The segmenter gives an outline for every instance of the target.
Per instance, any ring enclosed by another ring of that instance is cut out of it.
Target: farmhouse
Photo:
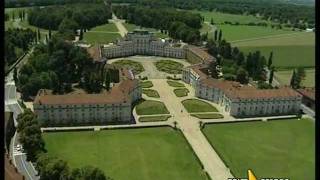
[[[203,63],[198,64],[187,67],[182,71],[183,81],[192,85],[195,90],[195,96],[214,102],[224,107],[224,111],[235,117],[244,117],[274,115],[280,115],[295,114],[299,112],[302,96],[291,88],[285,87],[278,89],[257,89],[254,87],[247,85],[243,85],[234,81],[226,81],[212,78],[208,75],[207,64]]]
[[[137,79],[134,79],[134,77],[130,70],[122,69],[118,72],[121,78],[120,82],[115,84],[110,91],[99,94],[75,94],[55,95],[49,90],[41,89],[38,93],[34,101],[34,109],[35,113],[41,121],[50,125],[84,124],[94,123],[101,124],[111,122],[129,122],[132,118],[132,103],[140,99],[142,94],[142,90]]]

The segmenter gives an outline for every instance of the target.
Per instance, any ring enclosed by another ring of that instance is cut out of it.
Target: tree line
[[[15,0],[17,1],[11,0],[9,0],[4,2],[5,4],[5,8],[23,7],[36,6],[41,6],[58,5],[70,4],[83,3],[100,3],[104,1],[102,0]]]
[[[139,25],[143,27],[148,27],[157,29],[163,31],[167,31],[172,38],[179,39],[183,40],[184,42],[193,43],[199,41],[200,36],[200,32],[199,30],[204,19],[199,14],[193,13],[186,11],[179,11],[175,9],[169,8],[146,8],[142,6],[114,6],[113,8],[114,12],[119,18],[126,19],[128,23]]]
[[[255,16],[257,15],[261,16],[264,20],[271,20],[278,23],[289,23],[288,25],[292,27],[301,28],[301,29],[308,25],[311,28],[315,26],[315,10],[314,6],[291,4],[274,0],[270,1],[262,0],[263,1],[241,0],[116,0],[112,2],[126,3],[139,4],[137,5],[149,6],[153,8],[166,7],[171,7],[181,9],[186,9],[191,10],[196,9],[200,10],[217,11],[226,13],[237,14],[246,14]]]
[[[23,113],[19,114],[17,120],[19,123],[17,129],[19,135],[19,139],[23,147],[27,157],[27,161],[36,162],[36,170],[37,170],[41,180],[55,180],[59,179],[72,180],[88,180],[92,179],[99,180],[110,180],[110,177],[105,176],[104,172],[99,169],[95,167],[90,166],[86,166],[79,168],[71,169],[66,161],[53,156],[48,155],[45,147],[45,143],[42,137],[42,133],[41,131],[39,122],[35,114],[29,109],[25,109]]]
[[[61,6],[50,6],[41,8],[37,7],[31,9],[28,14],[28,20],[29,24],[40,28],[63,31],[67,29],[68,30],[72,30],[74,31],[78,29],[84,29],[86,30],[96,26],[108,23],[108,19],[112,17],[110,9],[106,7],[102,2],[98,4],[72,4]]]
[[[16,62],[16,61],[21,55],[29,50],[30,44],[31,43],[36,41],[36,37],[35,32],[30,29],[21,29],[18,28],[14,29],[9,29],[5,31],[4,55],[5,67],[7,68],[11,65]]]

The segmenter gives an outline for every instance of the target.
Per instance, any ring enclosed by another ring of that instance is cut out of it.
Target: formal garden
[[[155,90],[151,89],[142,89],[142,93],[147,95],[148,97],[159,98],[160,98],[160,97],[159,93]]]
[[[144,71],[145,70],[141,63],[131,60],[124,59],[122,60],[116,61],[111,64],[113,64],[119,67],[123,68],[127,68],[132,70],[134,74],[138,74]]]
[[[181,74],[183,66],[184,65],[180,63],[175,61],[169,60],[162,60],[158,61],[154,63],[158,71],[162,71],[170,74]]]
[[[148,100],[143,100],[137,105],[136,106],[136,113],[139,115],[145,115],[162,114],[169,114],[169,112],[167,108],[164,103],[160,101]]]
[[[138,121],[141,122],[151,122],[162,121],[166,121],[172,116],[170,115],[162,115],[158,116],[143,116],[139,117]]]
[[[214,106],[207,102],[201,100],[195,99],[187,99],[183,101],[182,102],[183,105],[189,113],[193,113],[206,112],[218,112],[218,111]]]
[[[177,97],[183,97],[188,95],[189,91],[187,88],[176,88],[178,89],[174,89],[174,92]]]

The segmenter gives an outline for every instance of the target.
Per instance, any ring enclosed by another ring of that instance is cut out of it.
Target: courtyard
[[[206,176],[202,170],[200,165],[187,142],[179,131],[173,129],[168,127],[162,127],[160,128],[128,129],[122,130],[104,130],[96,132],[91,131],[81,132],[72,132],[44,133],[43,135],[48,153],[66,160],[70,165],[71,168],[75,168],[80,167],[84,164],[98,167],[103,170],[106,174],[114,179],[121,180],[148,180],[152,179],[163,180],[173,179],[178,180],[206,180]]]

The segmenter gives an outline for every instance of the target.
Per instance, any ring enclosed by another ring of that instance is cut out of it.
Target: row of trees
[[[115,6],[113,9],[116,15],[122,19],[126,19],[128,23],[133,23],[145,27],[149,27],[161,30],[162,31],[168,31],[169,35],[174,38],[182,40],[189,43],[194,43],[200,41],[200,32],[199,30],[204,19],[198,14],[185,11],[182,11],[169,8],[147,8],[140,6]]]
[[[30,29],[8,29],[5,33],[4,54],[5,52],[5,66],[7,67],[13,64],[17,59],[20,56],[27,51],[28,51],[30,43],[35,42],[36,37],[35,32],[34,32]]]
[[[106,6],[102,3],[97,4],[75,4],[60,6],[51,6],[40,8],[41,7],[36,7],[31,10],[28,15],[28,21],[30,25],[33,25],[41,28],[62,31],[66,30],[70,30],[74,31],[78,29],[90,29],[93,27],[107,23],[108,23],[108,19],[112,17],[110,8],[106,8]]]
[[[300,24],[304,24],[306,23],[314,27],[315,23],[315,10],[314,6],[299,5],[295,4],[291,4],[274,0],[272,1],[257,1],[257,2],[250,0],[156,0],[158,1],[150,0],[116,0],[116,2],[126,2],[149,6],[154,8],[161,7],[172,7],[182,9],[199,9],[212,11],[214,10],[227,13],[236,14],[248,14],[256,16],[258,13],[264,19],[268,20],[272,20],[278,23],[291,23],[288,25]]]
[[[59,179],[72,180],[92,180],[90,179],[99,180],[107,180],[111,178],[105,176],[103,172],[100,169],[89,166],[74,169],[71,171],[66,161],[50,156],[46,153],[45,144],[44,140],[43,140],[40,127],[39,122],[34,113],[30,109],[26,109],[23,113],[19,114],[17,120],[19,122],[18,125],[17,130],[19,134],[19,139],[24,148],[25,154],[26,152],[27,160],[32,162],[36,162],[36,168],[42,180],[55,180]]]
[[[301,88],[301,84],[302,80],[304,80],[306,76],[306,75],[305,71],[303,67],[299,67],[299,68],[293,70],[293,72],[290,83],[290,86],[295,89]]]

